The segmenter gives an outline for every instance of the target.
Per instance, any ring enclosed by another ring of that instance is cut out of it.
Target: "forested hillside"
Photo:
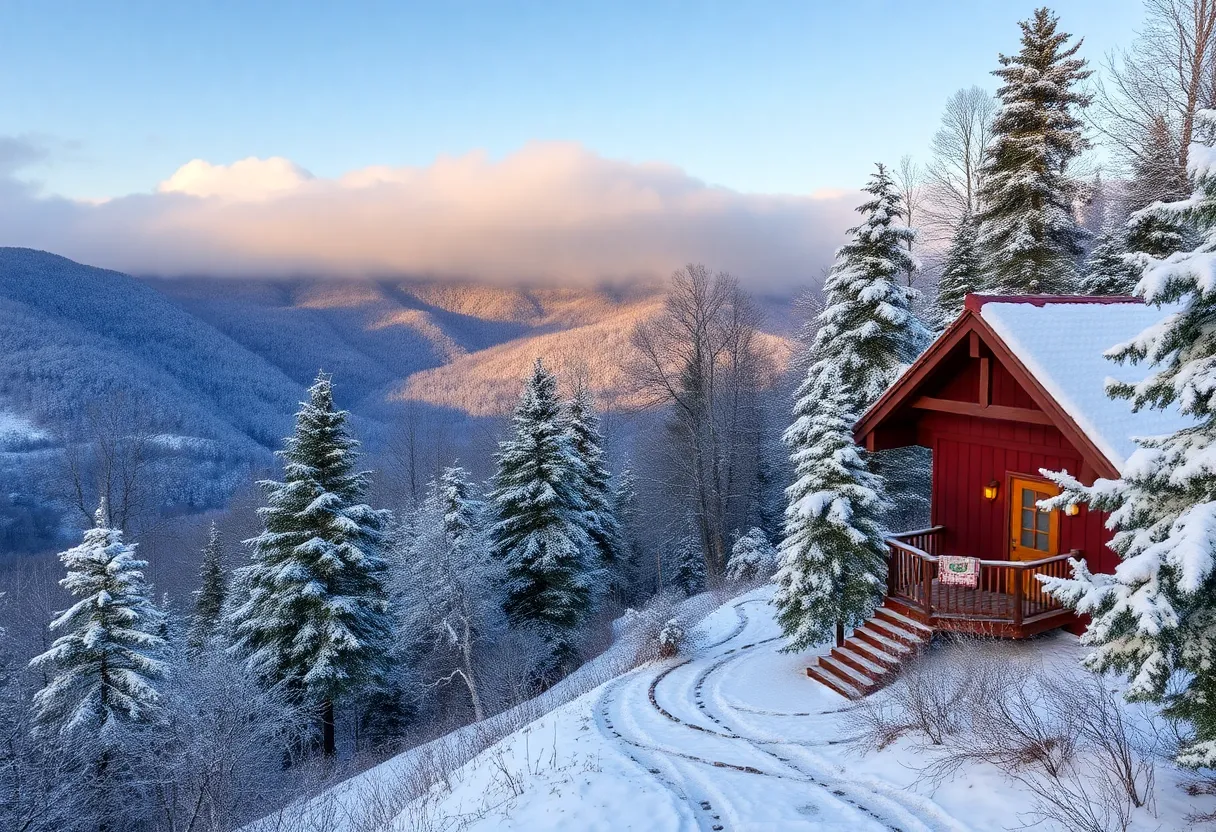
[[[158,516],[221,507],[232,492],[269,467],[292,413],[319,369],[334,375],[342,405],[350,409],[370,454],[389,453],[404,431],[436,443],[460,444],[481,433],[450,430],[455,421],[504,416],[517,395],[520,379],[538,355],[560,370],[584,376],[603,404],[614,409],[634,404],[623,363],[634,324],[654,316],[661,305],[658,289],[533,288],[400,280],[269,280],[136,278],[30,249],[2,248],[0,254],[0,469],[8,484],[0,498],[0,551],[47,549],[87,519],[99,479],[122,481],[124,465],[154,473],[132,512]],[[783,335],[764,335],[764,348],[784,364],[791,350]],[[766,328],[780,333],[787,324],[777,313]]]

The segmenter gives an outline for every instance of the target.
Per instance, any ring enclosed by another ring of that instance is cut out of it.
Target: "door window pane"
[[[1022,490],[1022,507],[1031,508],[1035,501],[1034,492],[1032,489],[1024,488]]]
[[[1023,509],[1022,514],[1021,527],[1025,529],[1034,530],[1036,526],[1035,514],[1037,513],[1030,509]]]
[[[1021,545],[1025,547],[1034,547],[1034,531],[1024,529],[1021,533]]]
[[[1039,532],[1036,536],[1035,548],[1042,551],[1048,551],[1048,534],[1045,532]]]

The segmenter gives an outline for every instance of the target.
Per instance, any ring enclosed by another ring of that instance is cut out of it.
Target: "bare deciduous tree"
[[[900,158],[899,163],[893,173],[893,178],[903,203],[905,214],[904,221],[909,228],[917,228],[917,223],[921,221],[922,206],[925,194],[924,170],[915,162],[911,155],[905,154]],[[907,285],[912,286],[917,273],[917,269],[909,268],[906,273]],[[907,242],[908,251],[912,252],[917,242],[910,238]]]
[[[925,203],[920,224],[930,232],[945,237],[953,233],[961,217],[975,214],[978,209],[978,192],[982,179],[983,157],[990,141],[992,121],[997,109],[997,101],[991,94],[976,85],[955,92],[947,101],[940,126],[931,141],[931,159],[925,169]]]
[[[127,532],[148,507],[149,492],[145,473],[153,451],[153,432],[150,421],[140,406],[122,391],[90,407],[86,413],[85,432],[81,442],[68,442],[65,453],[67,466],[67,485],[71,503],[86,525],[91,525],[99,504],[103,501],[107,504],[110,525]]]
[[[1216,0],[1145,0],[1146,22],[1131,48],[1110,53],[1105,60],[1106,80],[1097,81],[1091,119],[1129,169],[1144,155],[1144,146],[1161,119],[1168,128],[1176,156],[1175,183],[1185,181],[1189,149],[1194,134],[1196,110],[1216,104]]]
[[[724,572],[728,553],[728,535],[740,504],[750,496],[750,479],[744,466],[755,459],[754,444],[758,439],[757,392],[769,369],[756,341],[760,313],[732,276],[723,272],[713,276],[704,265],[691,264],[673,273],[663,313],[637,327],[631,338],[637,354],[629,370],[646,405],[671,407],[674,418],[673,431],[680,446],[679,457],[709,575],[715,579]]]

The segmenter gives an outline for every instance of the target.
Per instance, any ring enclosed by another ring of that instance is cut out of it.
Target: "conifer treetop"
[[[1020,22],[1022,49],[1015,55],[999,55],[1001,67],[993,72],[1004,82],[997,92],[1001,103],[993,124],[993,142],[988,151],[980,197],[983,208],[979,216],[982,228],[981,242],[989,262],[988,289],[1005,295],[1035,292],[1068,293],[1076,286],[1075,260],[1081,253],[1085,232],[1079,228],[1072,211],[1073,184],[1066,175],[1067,165],[1088,146],[1076,110],[1088,106],[1091,98],[1077,88],[1091,74],[1084,60],[1076,57],[1083,41],[1068,45],[1071,36],[1058,30],[1058,18],[1045,8],[1039,8],[1030,20]]]
[[[886,168],[879,163],[864,191],[871,196],[856,209],[865,216],[863,222],[849,231],[853,238],[837,251],[837,260],[824,284],[825,308],[818,316],[819,327],[812,345],[810,375],[818,375],[827,367],[836,367],[842,382],[853,396],[852,409],[861,411],[878,397],[902,370],[917,357],[931,336],[910,307],[918,292],[902,283],[901,276],[920,267],[905,246],[915,238],[915,231],[902,224],[904,213],[901,199]]]
[[[379,673],[390,633],[382,555],[388,515],[363,503],[369,474],[356,468],[358,443],[347,429],[348,413],[335,408],[331,378],[323,373],[318,376],[296,416],[296,430],[279,453],[284,465],[284,481],[263,481],[268,503],[259,510],[265,530],[250,542],[253,562],[241,572],[250,592],[243,605],[232,613],[237,651],[247,655],[250,667],[270,679],[302,687],[316,701],[333,701],[349,691],[372,683]]]
[[[35,695],[34,703],[41,726],[67,735],[83,728],[105,740],[121,723],[154,721],[159,715],[160,695],[154,684],[169,672],[162,655],[167,645],[159,634],[163,616],[152,600],[142,571],[148,564],[135,556],[135,545],[124,542],[122,532],[106,526],[104,505],[96,512],[97,525],[85,531],[82,543],[59,555],[68,572],[60,583],[77,601],[51,621],[50,630],[61,633],[48,650],[31,661],[31,665],[50,673],[50,682]]]

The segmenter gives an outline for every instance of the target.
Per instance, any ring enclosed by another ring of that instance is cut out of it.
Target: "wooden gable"
[[[992,433],[983,423],[996,422],[1005,424],[1000,433],[1009,433],[1010,425],[1019,428],[1010,434],[1029,444],[1060,447],[1056,433],[1078,454],[1085,470],[1082,475],[1118,477],[1116,468],[986,323],[975,308],[968,308],[860,419],[855,428],[855,439],[871,451],[924,443],[923,424],[925,415],[935,413],[966,417],[977,433]]]

